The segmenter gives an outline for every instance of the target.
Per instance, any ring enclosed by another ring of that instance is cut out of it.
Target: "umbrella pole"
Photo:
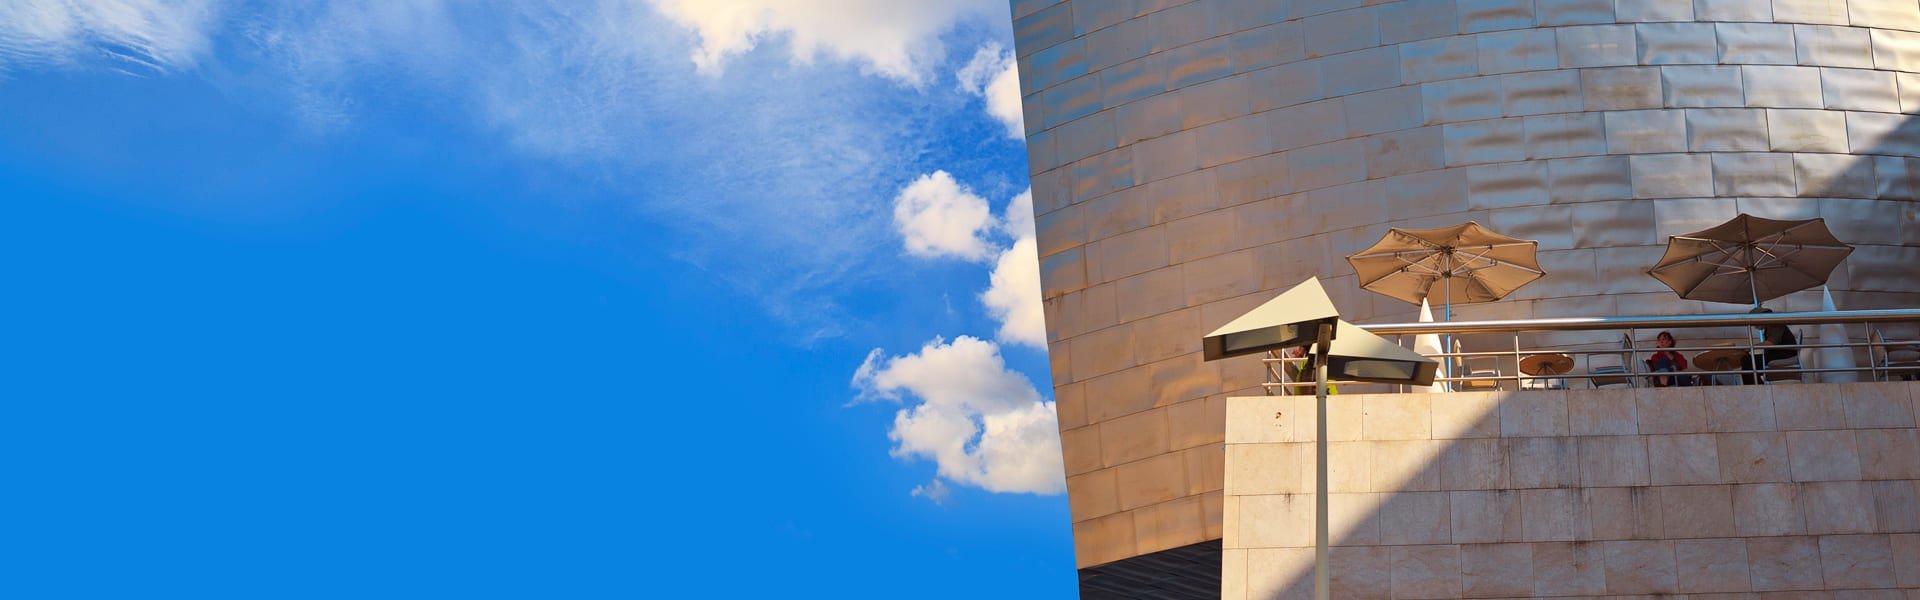
[[[1760,308],[1760,300],[1757,294],[1757,272],[1751,264],[1747,269],[1749,274],[1750,292],[1753,301],[1754,309]],[[1749,259],[1753,258],[1749,255]]]

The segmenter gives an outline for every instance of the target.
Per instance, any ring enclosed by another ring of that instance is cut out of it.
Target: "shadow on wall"
[[[1915,429],[1915,383],[1710,387],[1706,388],[1349,396],[1333,398],[1329,415],[1333,598],[1475,598],[1861,590],[1858,598],[1898,597],[1920,585],[1920,439]],[[1312,597],[1313,398],[1248,397],[1229,404],[1223,596],[1230,600]]]

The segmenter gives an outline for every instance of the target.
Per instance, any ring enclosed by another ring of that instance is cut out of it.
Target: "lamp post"
[[[1341,320],[1317,278],[1311,278],[1205,336],[1202,343],[1205,361],[1313,344],[1316,404],[1315,571],[1315,599],[1330,600],[1327,391],[1329,380],[1431,386],[1438,363]],[[1336,353],[1333,342],[1336,338],[1342,342]]]

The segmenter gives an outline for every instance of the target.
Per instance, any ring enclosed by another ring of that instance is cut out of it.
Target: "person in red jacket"
[[[1672,350],[1660,350],[1645,360],[1648,370],[1657,373],[1681,373],[1689,367],[1685,356]],[[1691,386],[1694,378],[1689,375],[1663,376],[1652,377],[1654,387]],[[1656,336],[1656,346],[1663,349],[1675,347],[1675,339],[1669,332],[1663,331]]]

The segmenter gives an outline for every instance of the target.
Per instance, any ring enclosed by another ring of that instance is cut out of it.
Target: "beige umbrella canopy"
[[[1665,256],[1648,272],[1686,299],[1758,306],[1761,302],[1824,284],[1831,273],[1854,249],[1833,236],[1822,219],[1791,221],[1768,219],[1741,214],[1730,221],[1706,230],[1670,237]]]
[[[1425,299],[1436,299],[1444,305],[1450,321],[1450,304],[1494,301],[1544,275],[1536,259],[1537,241],[1517,239],[1490,231],[1474,222],[1439,229],[1417,230],[1393,228],[1378,244],[1347,258],[1355,270],[1362,288],[1415,304]]]

